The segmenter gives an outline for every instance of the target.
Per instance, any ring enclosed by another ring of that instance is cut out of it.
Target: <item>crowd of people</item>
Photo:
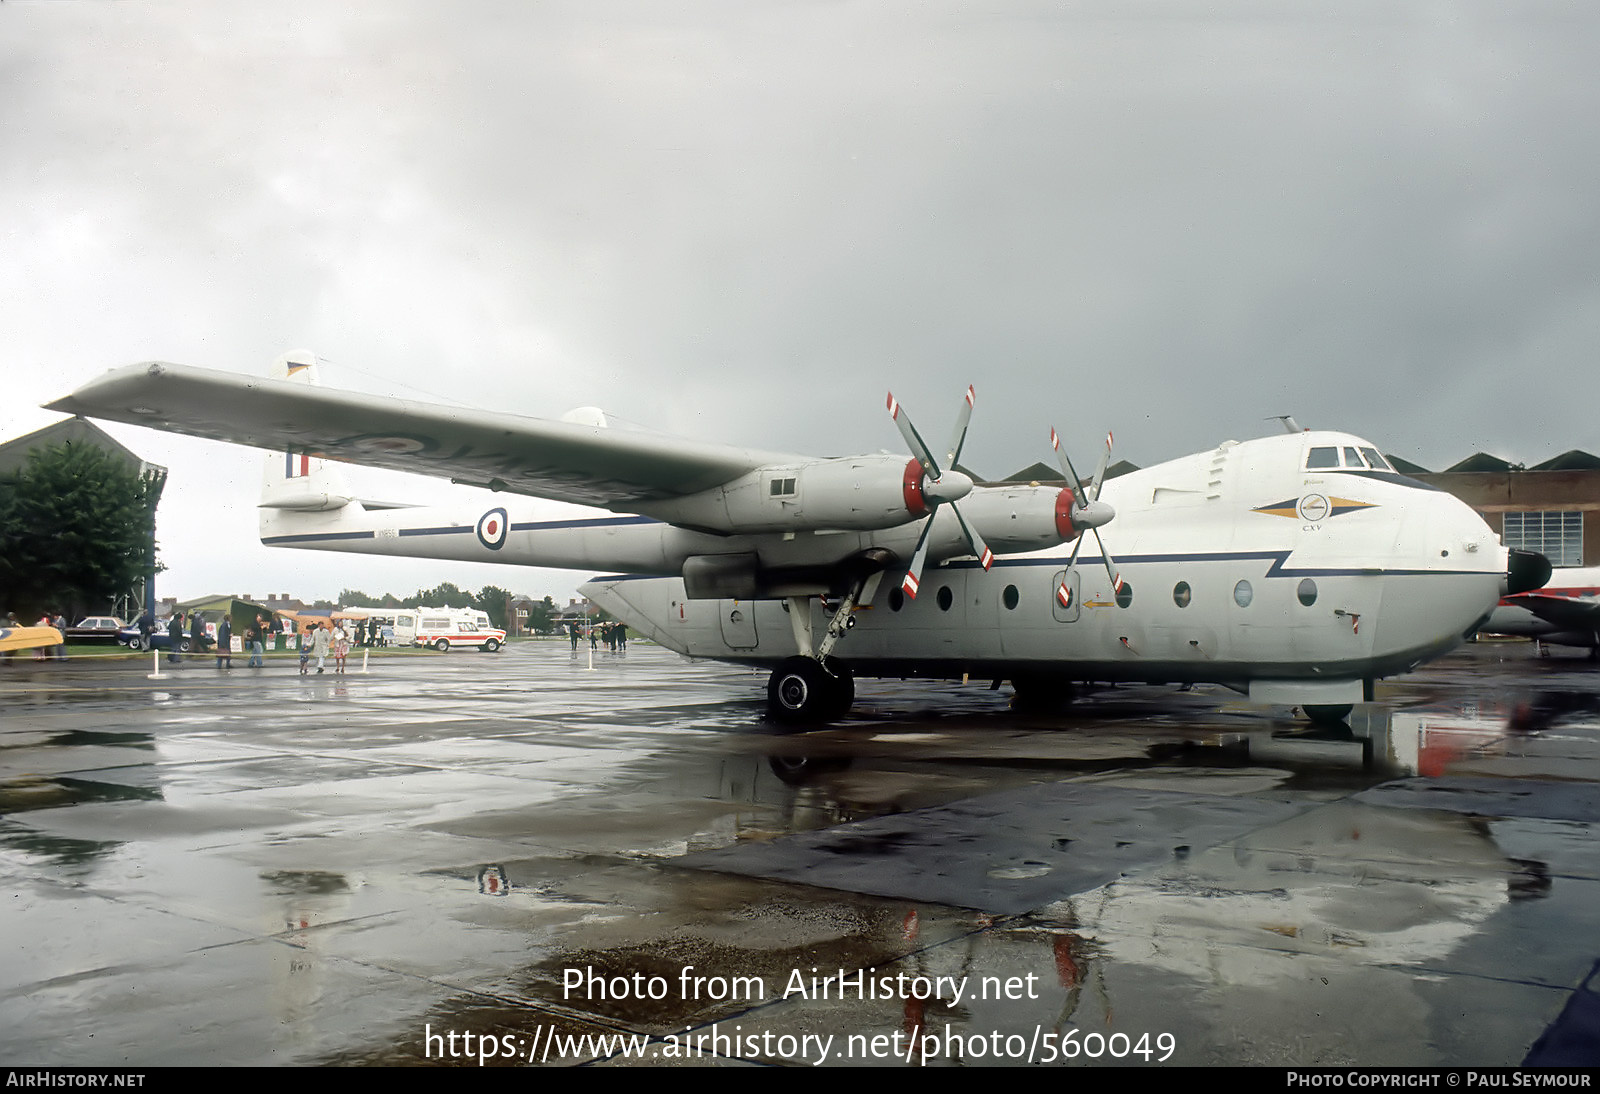
[[[51,646],[33,648],[33,659],[37,661],[52,660],[67,661],[66,647],[64,643]],[[41,627],[53,627],[64,635],[68,625],[64,616],[59,613],[45,612],[34,625]],[[7,612],[0,624],[9,629],[22,627],[14,612]],[[12,651],[5,651],[0,657],[9,662],[13,655]]]
[[[627,626],[619,621],[593,623],[587,627],[587,636],[592,650],[603,642],[611,652],[625,651],[627,643]],[[572,649],[576,651],[585,631],[582,625],[572,622],[567,627]]]
[[[265,668],[265,653],[278,636],[299,635],[300,673],[308,675],[314,658],[316,673],[324,673],[329,655],[334,659],[334,674],[343,674],[352,648],[384,648],[391,644],[392,634],[376,618],[314,621],[299,627],[289,619],[258,613],[240,636],[241,649],[249,655],[247,668]],[[184,653],[203,656],[214,650],[217,670],[231,671],[234,635],[232,618],[224,613],[213,629],[200,611],[177,611],[165,622],[143,612],[134,624],[140,636],[142,648],[149,649],[156,634],[165,634],[168,663],[181,663]],[[608,621],[585,625],[573,622],[565,627],[575,652],[585,636],[595,650],[603,643],[612,652],[626,651],[628,634],[625,623]],[[34,650],[34,660],[66,660],[65,644]],[[62,614],[45,613],[37,624],[65,632],[68,623]],[[14,613],[6,613],[4,626],[20,626]]]

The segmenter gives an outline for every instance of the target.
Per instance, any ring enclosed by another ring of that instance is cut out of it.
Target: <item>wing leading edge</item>
[[[279,451],[288,451],[443,478],[526,495],[631,512],[639,503],[691,495],[726,483],[766,465],[791,463],[803,457],[700,442],[669,436],[497,413],[463,410],[161,362],[151,362],[118,369],[49,404],[47,409]]]
[[[1549,624],[1571,630],[1600,631],[1600,601],[1588,598],[1573,598],[1557,596],[1522,595],[1507,602],[1515,606],[1525,608]]]

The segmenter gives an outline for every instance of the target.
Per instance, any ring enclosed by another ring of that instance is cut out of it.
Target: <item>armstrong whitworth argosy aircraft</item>
[[[972,408],[971,388],[948,449],[932,452],[891,396],[888,404],[912,454],[817,458],[708,444],[607,426],[598,410],[576,411],[559,421],[453,410],[315,387],[315,357],[299,352],[278,359],[268,380],[159,363],[128,366],[89,384],[50,408],[276,450],[260,504],[263,543],[306,548],[623,571],[585,584],[585,594],[649,638],[689,656],[771,666],[770,710],[785,721],[837,716],[853,702],[853,675],[1009,679],[1022,697],[1063,698],[1078,679],[1223,683],[1261,702],[1300,705],[1313,719],[1341,719],[1377,678],[1406,671],[1456,645],[1507,592],[1537,587],[1549,570],[1542,556],[1506,551],[1483,521],[1458,499],[1397,474],[1372,445],[1342,433],[1296,432],[1217,448],[1101,483],[1105,460],[1086,489],[1062,456],[1069,487],[975,483],[955,468]],[[352,498],[324,457],[443,477],[508,493],[594,505],[625,515],[538,521],[514,496],[485,510],[377,508]]]

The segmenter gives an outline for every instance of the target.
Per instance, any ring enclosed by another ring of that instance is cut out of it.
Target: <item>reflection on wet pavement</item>
[[[368,675],[302,679],[289,667],[220,675],[197,663],[146,681],[142,665],[11,666],[0,677],[8,715],[0,734],[0,868],[6,879],[0,1050],[14,1064],[474,1062],[492,1045],[495,1058],[669,1062],[692,1036],[707,1059],[810,1064],[826,1042],[831,1063],[896,1062],[872,1046],[913,1046],[932,1063],[1017,1063],[1094,1044],[1093,1063],[1163,1058],[1184,1064],[1519,1064],[1540,1038],[1584,1052],[1593,914],[1600,891],[1600,675],[1580,659],[1535,660],[1523,644],[1477,645],[1379,691],[1342,732],[1312,731],[1288,712],[1251,709],[1223,690],[1106,687],[1061,716],[1012,713],[1005,688],[864,681],[851,719],[828,729],[784,737],[762,723],[762,675],[683,661],[646,644],[587,663],[556,642],[517,645],[500,654],[374,660]],[[564,1037],[645,1037],[636,1045]]]

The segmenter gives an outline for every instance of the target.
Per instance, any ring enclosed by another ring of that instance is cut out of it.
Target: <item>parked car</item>
[[[142,636],[137,626],[132,625],[126,626],[117,632],[117,641],[135,650],[142,651],[153,649],[167,650],[171,645],[165,622],[158,622],[154,631],[148,638]],[[179,652],[189,652],[191,648],[191,638],[186,634],[182,637],[179,647]]]
[[[117,617],[106,617],[85,617],[75,626],[66,628],[64,633],[67,642],[123,642],[119,633],[129,625]]]

